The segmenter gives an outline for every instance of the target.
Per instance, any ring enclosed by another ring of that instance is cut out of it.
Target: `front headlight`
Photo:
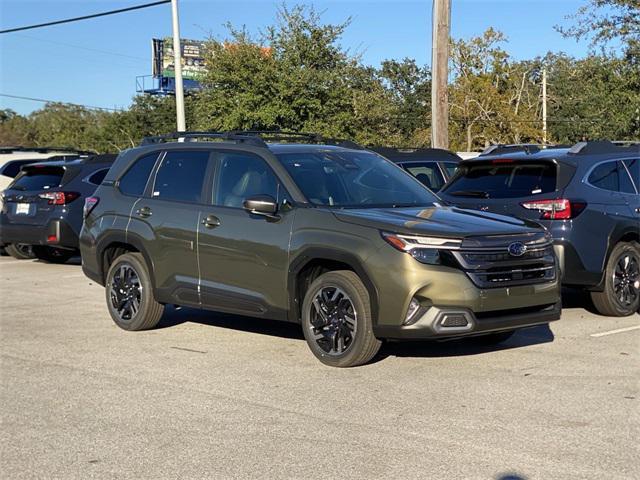
[[[409,254],[422,264],[439,265],[443,264],[443,256],[447,256],[448,250],[452,250],[459,249],[463,240],[448,238],[415,236],[396,234],[388,232],[381,232],[383,239],[392,246],[398,250]]]

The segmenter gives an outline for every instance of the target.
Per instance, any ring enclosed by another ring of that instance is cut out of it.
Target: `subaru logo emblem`
[[[519,257],[525,254],[527,250],[527,247],[521,242],[512,242],[508,247],[508,251],[510,255],[515,257]]]

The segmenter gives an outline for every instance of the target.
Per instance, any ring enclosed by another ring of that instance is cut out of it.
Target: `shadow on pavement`
[[[156,328],[160,329],[172,327],[187,322],[198,323],[204,325],[277,337],[290,339],[305,340],[300,325],[266,319],[247,317],[188,308],[178,308],[167,306],[164,314],[160,322]]]
[[[390,356],[403,357],[448,357],[473,355],[551,342],[554,338],[553,334],[548,326],[544,325],[525,329],[518,331],[509,340],[497,345],[484,345],[477,339],[472,338],[443,341],[429,341],[385,342],[374,362]],[[304,337],[299,325],[265,319],[253,318],[186,308],[177,309],[173,307],[167,307],[157,329],[168,328],[187,322],[197,323],[209,326],[303,341]]]
[[[591,313],[599,315],[594,306],[590,296],[589,292],[583,289],[569,288],[562,288],[562,294],[563,308],[582,308]]]
[[[528,346],[552,342],[555,337],[547,324],[519,330],[508,340],[498,344],[490,345],[483,344],[479,338],[471,338],[454,339],[446,341],[429,341],[385,342],[378,356],[382,359],[389,356],[404,357],[450,357],[476,355],[495,351],[506,350]]]

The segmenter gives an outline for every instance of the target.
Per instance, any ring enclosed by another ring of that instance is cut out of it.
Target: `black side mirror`
[[[243,208],[252,214],[265,216],[269,218],[278,218],[277,215],[278,205],[276,200],[270,195],[255,195],[245,199],[243,203]]]

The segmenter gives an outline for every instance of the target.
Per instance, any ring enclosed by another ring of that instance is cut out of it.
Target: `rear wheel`
[[[379,350],[381,343],[373,334],[372,319],[369,294],[361,280],[353,271],[331,271],[320,276],[311,284],[306,292],[302,308],[302,319],[304,336],[312,352],[324,364],[337,367],[350,367],[364,364],[371,360]]]
[[[627,316],[637,312],[640,307],[640,245],[635,242],[624,242],[616,244],[611,253],[605,271],[604,291],[600,292],[591,292],[591,297],[595,306],[599,313],[609,316]]]
[[[33,246],[33,252],[35,256],[39,259],[50,263],[54,263],[61,264],[65,263],[77,253],[73,250],[71,250],[54,247],[35,245],[37,246]]]
[[[105,283],[106,299],[110,315],[115,323],[124,330],[135,331],[150,329],[156,326],[163,314],[164,306],[154,299],[150,275],[143,256],[139,253],[127,253],[116,258],[109,269]]]
[[[23,244],[11,244],[4,247],[5,251],[11,256],[17,259],[23,260],[36,258],[31,245]]]

